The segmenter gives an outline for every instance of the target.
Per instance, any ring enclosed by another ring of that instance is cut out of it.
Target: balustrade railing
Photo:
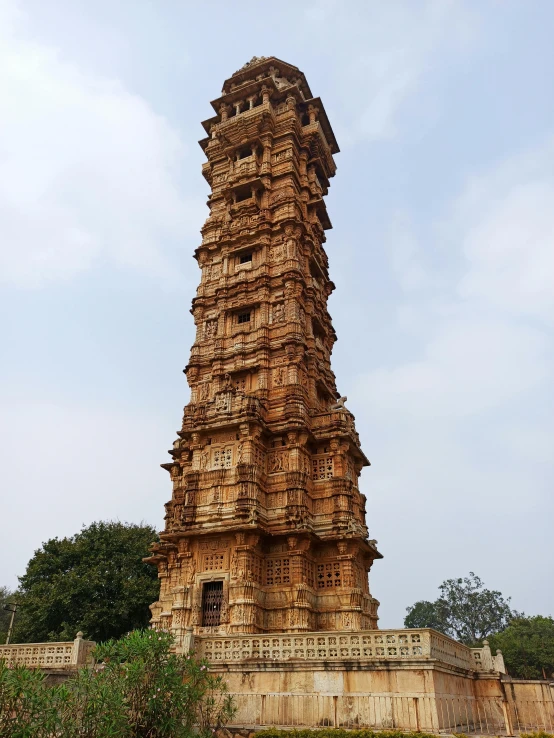
[[[196,646],[199,655],[215,663],[248,660],[288,661],[297,659],[307,661],[333,661],[356,660],[367,661],[396,660],[420,660],[424,658],[439,658],[433,653],[439,650],[434,642],[436,635],[432,630],[389,630],[350,632],[328,632],[248,635],[203,637],[197,639]],[[443,642],[440,643],[441,658],[457,665],[471,662],[469,651],[467,647],[457,644],[459,653],[448,652]],[[465,649],[466,653],[465,660],[461,655]]]
[[[83,640],[83,635],[80,631],[73,642],[59,642],[0,645],[0,660],[4,661],[10,666],[26,666],[34,668],[51,669],[63,669],[74,668],[86,664],[90,659],[91,653],[96,644],[92,641]]]
[[[346,660],[381,661],[434,659],[467,670],[505,672],[502,655],[492,656],[487,643],[480,649],[472,649],[432,629],[407,629],[346,632],[280,633],[274,634],[219,636],[203,636],[197,639],[196,648],[200,655],[215,663],[248,660],[267,660],[280,662],[292,660],[315,661],[342,661]]]

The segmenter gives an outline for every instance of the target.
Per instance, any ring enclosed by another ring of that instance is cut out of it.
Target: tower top
[[[283,87],[293,84],[297,84],[307,98],[311,98],[312,94],[304,74],[297,67],[275,57],[254,57],[233,74],[230,78],[225,81],[222,94],[236,86],[244,84],[254,76],[255,79],[263,79],[269,76],[280,79],[280,85]]]
[[[202,125],[208,134],[213,133],[215,126],[233,116],[235,106],[255,98],[258,103],[263,99],[262,89],[275,106],[280,100],[293,99],[298,112],[307,114],[308,108],[317,109],[317,118],[331,153],[336,155],[340,150],[320,97],[314,98],[304,74],[296,67],[273,56],[271,57],[254,57],[224,82],[221,96],[210,102],[217,115],[203,122]],[[205,149],[208,139],[203,139],[199,144]],[[224,112],[227,108],[232,113],[227,117]]]

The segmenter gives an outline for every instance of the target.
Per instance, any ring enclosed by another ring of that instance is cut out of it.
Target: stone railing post
[[[503,674],[507,673],[503,656],[501,649],[497,649],[496,654],[493,658],[494,669],[498,672]]]
[[[488,671],[493,671],[494,667],[492,653],[489,644],[488,640],[484,640],[482,650],[482,660],[483,670]]]
[[[79,631],[73,643],[70,666],[80,666],[84,664],[86,659],[86,654],[85,643],[83,640],[83,633]]]

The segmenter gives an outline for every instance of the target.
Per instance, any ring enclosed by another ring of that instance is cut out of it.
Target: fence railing
[[[550,733],[554,733],[554,701],[549,701],[545,699],[528,700],[518,699],[509,703],[509,712],[514,732],[543,731]]]
[[[74,668],[86,664],[95,645],[95,642],[83,640],[83,635],[80,631],[73,642],[63,642],[20,644],[0,645],[0,660],[4,661],[11,666],[25,666],[46,669],[61,669]]]
[[[237,711],[230,726],[245,728],[272,726],[287,728],[312,728],[331,727],[353,729],[361,728],[424,731],[434,733],[463,733],[467,735],[513,735],[520,732],[541,730],[550,731],[554,729],[554,703],[538,700],[524,704],[518,701],[519,713],[500,697],[482,698],[449,696],[352,694],[348,695],[279,693],[238,693],[233,695]]]

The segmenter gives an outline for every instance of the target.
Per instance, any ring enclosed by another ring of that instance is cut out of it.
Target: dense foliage
[[[510,676],[528,679],[554,679],[554,619],[550,617],[535,616],[531,617],[518,616],[513,619],[505,630],[490,637],[489,642],[492,650],[501,649]]]
[[[168,633],[151,631],[135,631],[116,641],[110,641],[96,648],[95,655],[99,662],[94,669],[81,668],[76,676],[57,686],[47,686],[43,674],[23,667],[7,668],[0,661],[0,735],[4,738],[48,738],[55,734],[67,738],[158,738],[207,738],[226,724],[234,709],[224,681],[208,672],[207,664],[190,656],[171,653],[172,639]]]
[[[508,673],[513,677],[528,679],[554,679],[554,618],[539,616],[529,617],[510,610],[509,599],[504,599],[500,592],[486,589],[479,577],[470,572],[469,577],[444,581],[440,588],[440,596],[434,602],[420,601],[407,609],[408,613],[404,621],[405,627],[412,628],[430,627],[442,632],[470,646],[480,646],[486,637],[494,654],[499,648],[502,652]]]
[[[71,538],[51,539],[35,552],[20,580],[18,599],[21,605],[17,615],[13,642],[39,642],[74,639],[77,632],[82,631],[86,638],[98,641],[116,638],[133,629],[147,627],[150,618],[149,605],[158,598],[159,586],[155,568],[142,562],[142,558],[148,554],[149,544],[158,537],[152,526],[128,524],[117,522],[95,522]]]
[[[4,609],[7,604],[14,601],[15,597],[13,593],[8,588],[0,586],[0,644],[5,643],[11,616],[11,612]]]
[[[446,580],[439,586],[440,596],[435,602],[419,601],[407,609],[408,613],[404,621],[405,627],[411,628],[432,627],[469,646],[479,645],[487,636],[505,629],[514,614],[509,607],[509,598],[505,600],[500,592],[486,589],[481,579],[471,571],[468,577]]]

